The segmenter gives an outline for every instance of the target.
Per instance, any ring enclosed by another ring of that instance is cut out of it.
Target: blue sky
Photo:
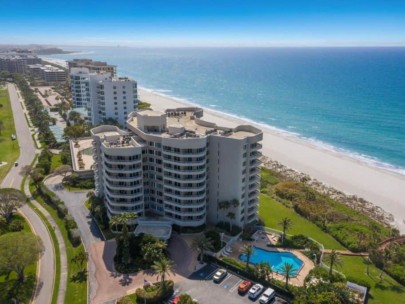
[[[350,0],[270,0],[266,1],[190,0],[104,1],[100,1],[16,0],[8,1],[0,0],[0,43],[46,43],[58,45],[111,45],[134,46],[356,46],[405,45],[405,0]]]

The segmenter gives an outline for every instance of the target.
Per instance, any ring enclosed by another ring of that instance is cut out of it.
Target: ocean
[[[279,132],[291,134],[308,140],[315,144],[344,153],[375,166],[382,167],[405,175],[405,48],[186,48],[71,47],[66,49],[88,52],[82,54],[46,56],[60,59],[87,58],[106,61],[117,66],[118,76],[128,76],[137,80],[139,86],[167,95],[275,128]]]

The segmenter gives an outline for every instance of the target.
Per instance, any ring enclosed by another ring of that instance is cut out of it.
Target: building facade
[[[27,70],[27,65],[36,64],[37,64],[41,63],[41,59],[36,56],[31,54],[10,53],[6,53],[4,54],[0,54],[0,70],[4,70],[9,72],[12,73],[25,73]]]
[[[101,126],[91,130],[94,141],[94,167],[97,195],[104,197],[109,216],[131,211],[137,212],[141,218],[149,217],[165,219],[180,227],[197,227],[208,223],[231,222],[236,226],[242,227],[257,220],[257,213],[259,189],[259,161],[262,136],[261,130],[249,125],[227,128],[202,120],[203,112],[201,108],[179,108],[159,112],[148,110],[131,113],[127,123],[128,133],[113,126]]]
[[[29,72],[39,77],[47,82],[53,83],[54,82],[62,82],[66,81],[66,71],[64,70],[51,65],[34,64],[32,65],[27,65]]]
[[[105,72],[99,73],[90,72],[88,68],[72,68],[70,75],[71,88],[73,105],[76,108],[87,107],[88,118],[93,125],[99,124],[106,120],[111,119],[115,120],[123,127],[125,127],[128,114],[137,109],[138,103],[137,86],[137,82],[128,78],[119,77],[121,78],[112,77],[110,73]]]

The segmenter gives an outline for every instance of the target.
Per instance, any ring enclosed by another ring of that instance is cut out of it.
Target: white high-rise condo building
[[[73,106],[77,108],[86,107],[88,114],[88,118],[91,123],[95,125],[99,124],[106,120],[111,119],[115,120],[123,127],[125,127],[128,114],[137,109],[138,102],[137,89],[137,82],[128,78],[120,77],[121,78],[112,77],[110,73],[106,72],[90,72],[88,68],[72,68],[70,74],[72,96]]]
[[[127,122],[128,133],[116,127],[103,125],[91,130],[94,147],[96,195],[104,197],[109,216],[132,211],[137,212],[141,218],[161,218],[167,220],[180,227],[193,227],[221,222],[231,222],[235,225],[242,227],[257,220],[259,188],[259,171],[262,131],[250,125],[243,125],[232,128],[221,127],[202,119],[203,109],[191,107],[187,108],[168,109],[164,113],[148,110],[131,113]]]

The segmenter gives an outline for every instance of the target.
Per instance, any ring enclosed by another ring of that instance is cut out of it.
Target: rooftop
[[[133,127],[138,128],[138,116],[146,117],[162,117],[162,119],[166,119],[166,129],[161,132],[151,132],[145,131],[145,133],[154,134],[158,134],[163,137],[173,138],[192,137],[203,137],[211,135],[225,136],[231,138],[242,139],[262,132],[258,129],[251,126],[240,126],[233,129],[219,126],[214,123],[202,120],[203,112],[202,108],[178,108],[176,109],[169,109],[164,112],[155,111],[151,109],[131,113],[132,117],[128,121],[128,125]],[[175,128],[178,133],[174,133],[169,129]]]

